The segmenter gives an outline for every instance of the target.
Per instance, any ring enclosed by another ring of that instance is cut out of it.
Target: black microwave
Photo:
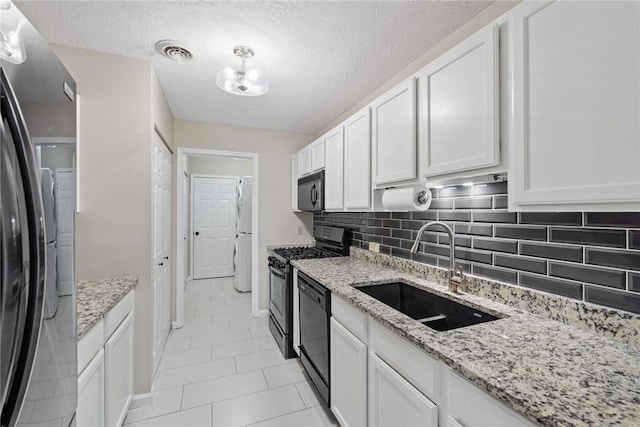
[[[302,211],[320,211],[324,209],[324,190],[325,174],[324,170],[313,174],[302,177],[298,179],[298,209]]]

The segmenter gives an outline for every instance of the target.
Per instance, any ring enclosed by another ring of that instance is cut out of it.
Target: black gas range
[[[348,232],[344,229],[335,227],[319,226],[314,230],[315,247],[286,247],[273,249],[268,257],[270,290],[269,308],[270,314],[269,327],[285,358],[296,357],[293,348],[293,321],[292,317],[293,309],[293,269],[289,261],[295,260],[344,256],[349,255],[349,246],[347,236]]]

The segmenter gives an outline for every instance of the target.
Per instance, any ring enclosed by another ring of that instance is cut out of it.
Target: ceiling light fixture
[[[167,58],[179,62],[188,62],[192,61],[197,57],[193,49],[185,44],[174,40],[160,40],[155,45],[156,51]]]
[[[246,60],[254,56],[254,50],[247,46],[240,45],[233,48],[233,53],[241,59],[240,67],[228,65],[220,67],[217,73],[216,80],[217,85],[223,90],[229,93],[242,96],[258,96],[267,93],[269,89],[269,85],[264,72],[256,68],[246,68]]]

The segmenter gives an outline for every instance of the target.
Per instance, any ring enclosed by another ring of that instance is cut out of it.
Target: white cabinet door
[[[367,426],[367,346],[351,333],[336,320],[332,317],[330,321],[330,358],[331,409],[341,426]]]
[[[311,149],[311,145],[308,145],[299,152],[299,168],[300,176],[306,175],[312,172],[312,166],[311,155],[312,157]]]
[[[325,167],[325,149],[324,138],[320,138],[311,144],[311,158],[312,172],[318,171]]]
[[[382,185],[416,178],[417,161],[416,156],[416,110],[415,79],[411,77],[377,99],[371,104],[372,114],[372,162],[373,184]]]
[[[297,153],[292,156],[292,175],[291,196],[292,204],[291,206],[293,211],[298,211],[298,202],[297,181],[300,176],[300,153]]]
[[[431,177],[448,173],[466,171],[498,164],[500,160],[499,143],[498,52],[498,25],[490,25],[467,39],[434,61],[417,74],[419,114],[419,147],[423,164],[422,174]]]
[[[438,423],[438,407],[421,393],[374,353],[370,351],[369,356],[369,426],[431,426],[436,427]]]
[[[78,427],[97,427],[104,426],[105,420],[104,396],[105,388],[104,365],[104,352],[101,348],[98,353],[87,366],[83,371],[78,378],[78,405],[76,415],[76,423]]]
[[[336,128],[325,135],[324,137],[325,155],[325,209],[330,210],[342,210],[344,206],[343,200],[344,182],[344,148],[343,127],[341,125]]]
[[[514,209],[573,210],[640,210],[640,41],[640,2],[553,2],[526,2],[511,10],[508,23],[511,33],[510,77],[513,90],[512,144],[509,175],[510,201]]]
[[[350,209],[366,209],[370,208],[371,202],[371,175],[370,171],[371,165],[371,139],[370,108],[366,107],[347,120],[344,124],[344,207]]]
[[[498,401],[494,398],[451,370],[447,368],[448,392],[448,422],[451,427],[463,426],[468,427],[533,427],[535,424]]]
[[[105,344],[105,424],[108,426],[120,426],[123,422],[130,405],[133,395],[133,385],[132,381],[133,375],[133,329],[132,325],[133,313],[127,316],[127,317]]]

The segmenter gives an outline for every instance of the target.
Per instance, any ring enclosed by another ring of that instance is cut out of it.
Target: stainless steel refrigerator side
[[[22,231],[23,272],[24,280],[18,280],[23,288],[15,290],[23,295],[14,302],[18,305],[19,314],[15,318],[14,330],[19,334],[13,341],[11,366],[7,369],[9,374],[6,381],[1,418],[2,426],[12,426],[17,423],[25,398],[34,366],[40,335],[43,311],[44,289],[44,229],[41,193],[33,148],[21,113],[14,94],[3,69],[0,69],[0,99],[3,124],[11,135],[5,143],[14,143],[18,185],[22,190],[22,194],[18,193],[23,209],[19,214]],[[3,330],[10,330],[12,325],[3,324]]]
[[[58,308],[53,318],[43,320],[44,279],[44,241],[40,179],[41,149],[36,150],[33,143],[38,143],[40,147],[54,150],[58,141],[75,150],[76,129],[75,82],[49,47],[15,5],[9,2],[9,10],[0,10],[0,31],[10,36],[20,54],[3,57],[0,49],[0,64],[8,84],[13,88],[16,110],[20,111],[21,125],[29,136],[21,146],[34,172],[32,184],[23,179],[23,185],[31,187],[31,195],[38,207],[29,210],[31,216],[38,216],[37,231],[43,245],[38,248],[39,279],[30,280],[31,284],[40,282],[39,292],[30,292],[28,308],[32,313],[38,312],[39,333],[31,335],[29,350],[34,354],[30,364],[28,358],[15,366],[14,371],[19,372],[23,381],[19,391],[14,391],[12,403],[2,407],[2,426],[24,426],[33,424],[67,426],[72,425],[77,405],[77,352],[75,283],[71,295],[58,296]],[[3,120],[6,115],[3,101]],[[3,282],[5,274],[3,263]],[[36,322],[34,317],[32,331]]]

